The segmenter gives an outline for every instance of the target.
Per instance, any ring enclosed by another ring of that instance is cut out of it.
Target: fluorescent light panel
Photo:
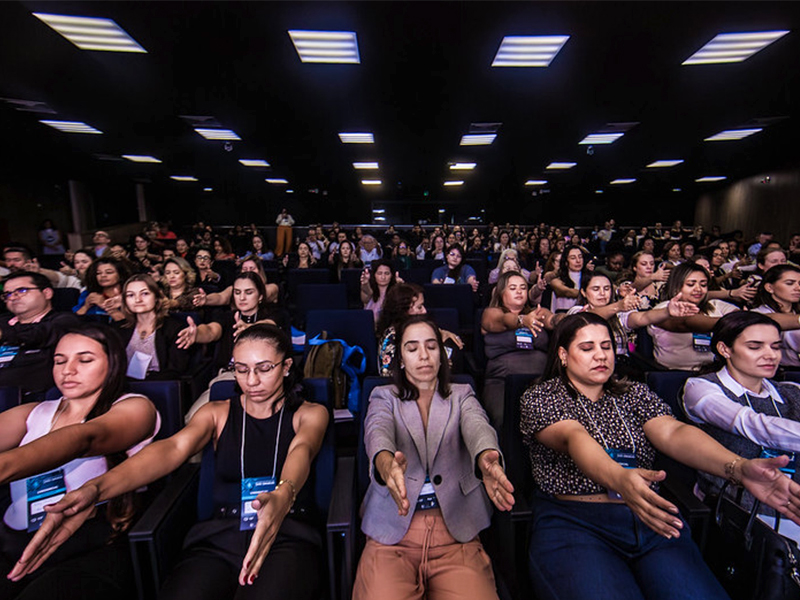
[[[674,160],[658,160],[651,163],[647,165],[647,168],[666,168],[675,166],[684,162],[684,159],[676,159]]]
[[[570,36],[505,36],[502,41],[492,63],[492,67],[548,67],[558,53],[568,40]]]
[[[725,180],[728,177],[722,176],[705,176],[694,180],[697,182],[702,183],[707,182],[716,182]]]
[[[300,58],[303,63],[331,63],[360,64],[360,59],[356,33],[343,31],[315,31],[289,30],[289,35]]]
[[[286,184],[290,183],[286,179],[282,178],[269,178],[265,179],[266,182],[272,184]]]
[[[374,143],[374,137],[372,133],[360,132],[354,133],[338,133],[339,137],[342,143],[351,143],[370,144]]]
[[[385,222],[386,220],[386,218],[381,216],[377,217],[374,217],[373,220],[376,221]]]
[[[703,141],[733,141],[740,140],[762,131],[764,128],[747,128],[743,129],[725,130],[706,139]]]
[[[236,133],[229,129],[207,128],[195,128],[195,131],[206,139],[211,140],[239,140],[241,139]]]
[[[629,184],[634,182],[637,180],[634,178],[620,178],[618,179],[613,180],[609,183],[612,185],[616,185]]]
[[[587,135],[584,139],[579,142],[579,145],[596,145],[609,144],[613,143],[624,135],[624,132],[613,132],[611,133],[596,133]]]
[[[464,146],[483,145],[491,145],[496,138],[496,134],[467,134],[461,137],[460,145]]]
[[[453,187],[460,186],[464,184],[464,180],[449,180],[444,182],[444,186],[447,187]]]
[[[374,209],[371,211],[375,214],[383,214],[385,213],[385,209]]]
[[[148,52],[111,19],[49,14],[45,13],[32,13],[38,18],[79,48],[84,50],[101,51],[145,53]]]
[[[472,170],[476,167],[477,163],[456,162],[449,165],[450,170]]]
[[[126,159],[133,162],[142,163],[162,163],[162,161],[154,157],[145,155],[122,155],[122,158]]]
[[[549,182],[546,180],[536,180],[530,179],[532,180],[527,180],[525,183],[526,186],[542,186],[547,184]]]
[[[358,170],[374,170],[379,169],[379,162],[353,162],[353,167]]]
[[[70,133],[102,134],[103,132],[82,122],[63,121],[55,120],[40,120],[39,122],[63,132]]]
[[[363,179],[362,178],[361,183],[366,186],[375,186],[380,185],[382,184],[382,180],[378,179]]]
[[[214,189],[210,187],[206,187],[202,190],[205,192],[212,192],[213,190]]]
[[[730,63],[742,62],[787,34],[788,30],[737,33],[727,33],[719,34],[682,63],[684,65]]]
[[[243,166],[248,167],[270,167],[270,164],[266,160],[260,159],[239,159],[239,161]]]
[[[185,176],[173,175],[169,178],[175,181],[184,182],[195,182],[199,180],[195,177],[191,176]]]
[[[551,162],[546,168],[546,170],[565,170],[573,168],[578,163],[572,162]]]

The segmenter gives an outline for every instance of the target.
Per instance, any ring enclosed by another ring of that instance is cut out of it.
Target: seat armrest
[[[671,481],[667,478],[661,485],[662,495],[676,505],[692,529],[692,536],[702,553],[704,549],[711,519],[711,508],[702,502],[687,485],[679,481]]]
[[[356,519],[355,476],[355,457],[347,456],[338,458],[327,522],[327,543],[330,595],[332,599],[350,599],[354,574],[353,561],[355,550],[355,523]]]

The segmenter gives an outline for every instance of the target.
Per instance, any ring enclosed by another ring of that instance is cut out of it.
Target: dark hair
[[[664,245],[662,249],[662,257],[664,260],[668,260],[668,256],[669,252],[673,247],[678,246],[680,251],[680,243],[675,240],[668,240]],[[679,252],[681,255],[680,257],[682,258],[682,253]]]
[[[369,284],[372,292],[372,300],[377,302],[380,297],[380,291],[376,280],[375,275],[379,267],[384,266],[388,268],[391,274],[391,278],[387,288],[387,293],[396,283],[395,273],[392,268],[392,263],[387,259],[379,259],[371,263],[370,268]]]
[[[700,273],[706,278],[707,282],[711,279],[707,270],[703,266],[693,262],[684,262],[671,269],[667,282],[663,289],[664,295],[661,300],[669,301],[681,292],[685,281],[691,273]],[[707,315],[711,307],[707,294],[698,306],[700,312]]]
[[[406,330],[412,325],[421,324],[428,325],[433,330],[437,343],[440,359],[439,370],[437,374],[438,380],[437,390],[444,399],[450,395],[450,367],[440,331],[438,327],[428,315],[416,315],[398,323],[395,340],[396,348],[392,361],[391,368],[394,383],[397,389],[397,397],[404,401],[416,401],[419,397],[419,391],[417,387],[408,381],[405,371],[402,367],[402,341]]]
[[[268,343],[274,346],[277,352],[285,359],[292,358],[292,345],[291,340],[287,334],[277,326],[264,323],[258,323],[249,327],[234,340],[234,351],[237,346],[246,341],[259,341]],[[303,399],[298,395],[300,376],[294,361],[282,383],[285,396],[285,405],[290,411],[294,411],[303,403]],[[242,392],[237,383],[237,392]]]
[[[556,277],[561,280],[564,285],[570,288],[575,288],[575,284],[569,274],[569,260],[568,262],[569,253],[573,250],[577,250],[580,252],[584,262],[581,272],[581,282],[584,278],[586,273],[586,260],[583,251],[579,246],[573,245],[564,248]]]
[[[448,268],[447,274],[446,276],[451,278],[455,281],[458,281],[460,277],[465,263],[464,249],[457,243],[447,247],[445,254],[445,263]],[[457,251],[460,257],[460,261],[458,265],[454,270],[450,268],[446,261],[447,255],[453,251]]]
[[[736,339],[748,328],[755,325],[766,325],[774,327],[780,335],[781,330],[776,321],[764,314],[752,311],[743,311],[739,310],[727,314],[718,319],[712,331],[711,349],[714,354],[714,361],[709,365],[704,366],[700,372],[705,373],[714,372],[719,370],[726,365],[726,359],[722,356],[717,347],[720,342],[724,343],[728,348],[732,347]]]
[[[138,282],[144,283],[151,293],[155,296],[156,302],[154,307],[155,321],[155,328],[157,329],[161,327],[169,312],[169,306],[166,296],[161,288],[149,274],[136,274],[127,279],[123,285],[121,293],[122,297],[121,310],[126,320],[125,327],[135,327],[137,320],[136,315],[132,313],[127,305],[126,296],[127,289],[131,283]]]
[[[40,273],[28,271],[17,271],[11,273],[3,279],[3,284],[4,284],[12,280],[24,277],[29,277],[33,283],[35,287],[41,290],[48,289],[53,289],[53,286],[50,280],[44,275]]]
[[[604,273],[597,271],[587,272],[586,276],[582,277],[580,289],[582,293],[578,300],[578,305],[584,305],[588,303],[586,293],[591,281],[595,278],[601,277],[607,279],[611,286],[611,297],[609,302],[613,301],[614,287],[614,283],[609,276]]]
[[[392,325],[408,317],[408,312],[415,300],[424,293],[423,288],[417,284],[404,282],[392,286],[387,292],[377,325],[377,330],[379,337]]]
[[[232,249],[231,244],[227,238],[223,236],[218,236],[213,239],[214,242],[219,241],[221,249],[224,254],[232,254]]]
[[[236,281],[243,280],[247,280],[252,282],[256,288],[258,293],[262,297],[258,304],[259,319],[261,310],[266,301],[267,296],[265,283],[257,273],[249,272],[241,272],[234,278],[232,286]],[[235,295],[232,288],[231,297],[231,309],[235,311],[236,310]]]
[[[778,247],[773,247],[765,246],[759,250],[756,256],[756,265],[764,265],[767,256],[772,253],[779,252],[783,254],[784,258],[786,258],[786,252],[782,248]]]
[[[564,317],[556,326],[551,342],[546,365],[541,381],[551,379],[556,377],[562,380],[570,394],[574,397],[576,393],[574,387],[570,381],[559,356],[559,347],[567,350],[576,337],[578,331],[587,326],[594,325],[600,325],[606,329],[612,344],[615,345],[615,339],[613,331],[609,323],[599,315],[586,311]],[[603,386],[605,391],[617,395],[625,393],[629,388],[629,382],[624,378],[618,378],[614,372]]]
[[[524,276],[518,271],[507,271],[499,276],[488,307],[501,308],[504,312],[508,312],[509,310],[503,303],[502,296],[508,284],[508,280],[514,277],[518,277],[524,280],[527,286],[529,285]],[[524,314],[529,311],[528,301],[526,298],[526,305],[522,312]]]
[[[787,272],[793,272],[800,275],[800,268],[792,264],[780,264],[772,267],[765,272],[759,285],[755,305],[765,305],[777,312],[781,312],[781,307],[770,292],[766,291],[765,284],[774,285]],[[800,303],[794,303],[791,307],[793,313],[800,314]]]
[[[86,278],[86,283],[87,291],[91,293],[103,293],[103,288],[99,284],[97,280],[97,272],[100,266],[106,264],[113,266],[117,272],[120,286],[127,280],[130,274],[125,264],[113,258],[104,256],[94,261],[87,271]]]
[[[23,254],[25,260],[30,261],[34,255],[32,251],[26,245],[14,242],[8,244],[3,247],[3,257],[5,257],[5,254],[9,252],[18,252]]]

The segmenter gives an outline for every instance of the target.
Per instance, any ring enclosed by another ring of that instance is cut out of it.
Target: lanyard
[[[769,396],[774,409],[778,416],[778,417],[783,418],[781,413],[774,399],[770,393]],[[745,391],[745,398],[749,407],[753,410],[755,410],[752,405],[750,399],[749,395]]]
[[[247,397],[245,393],[244,397],[245,397],[242,421],[242,439],[240,451],[240,467],[242,480],[245,479],[244,457],[246,428],[246,409]],[[274,454],[273,470],[272,475],[273,479],[275,478],[277,467],[278,453],[281,430],[282,421],[285,405],[285,401],[281,408],[279,417]]]
[[[607,451],[609,448],[604,436],[597,424],[581,399],[580,394],[576,389],[576,398],[584,412],[601,438],[604,447]],[[636,453],[636,445],[635,440],[625,420],[621,414],[615,400],[612,395],[611,400],[616,412],[626,431],[631,443],[634,454]]]

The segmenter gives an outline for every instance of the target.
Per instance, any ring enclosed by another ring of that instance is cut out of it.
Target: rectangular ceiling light
[[[380,185],[382,184],[382,180],[378,179],[363,179],[362,178],[361,183],[366,186],[375,186]]]
[[[496,134],[467,134],[461,137],[460,145],[464,146],[483,145],[491,145],[496,138]]]
[[[371,211],[375,214],[383,214],[385,213],[385,209],[374,209]]]
[[[154,157],[145,155],[122,155],[122,158],[126,159],[133,162],[142,163],[162,163],[162,161]]]
[[[547,185],[548,181],[546,180],[536,180],[532,179],[525,182],[526,187],[527,186],[540,186]]]
[[[243,166],[248,167],[270,167],[270,164],[266,160],[258,159],[240,159],[239,161]]]
[[[266,182],[272,184],[286,184],[290,183],[286,179],[282,178],[269,178],[265,179]]]
[[[104,133],[82,122],[78,122],[54,120],[40,120],[39,122],[63,132],[70,133],[101,134]]]
[[[684,160],[680,159],[674,160],[658,160],[651,163],[647,165],[647,168],[666,168],[675,166],[684,162]]]
[[[775,31],[732,33],[719,34],[682,63],[683,65],[729,63],[742,62],[787,34],[788,30]]]
[[[629,184],[634,182],[637,180],[634,178],[619,178],[621,179],[616,179],[611,181],[610,184],[614,185]]]
[[[111,19],[83,17],[42,13],[32,13],[39,19],[82,50],[146,53],[147,51]]]
[[[701,182],[699,183],[708,182],[716,182],[725,180],[727,178],[724,176],[707,176],[696,179],[695,178],[695,182]]]
[[[756,133],[761,132],[764,128],[751,128],[747,129],[741,129],[725,130],[706,139],[703,141],[733,141],[740,140]]]
[[[359,64],[360,60],[356,32],[336,31],[313,31],[292,30],[288,32],[302,63],[340,63]]]
[[[464,184],[464,180],[449,180],[444,182],[444,186],[447,187],[453,187],[460,186]]]
[[[174,176],[170,176],[170,179],[177,181],[184,182],[194,182],[198,181],[198,179],[192,176],[184,176],[172,175]]]
[[[471,162],[473,163],[466,163],[456,162],[449,165],[450,170],[473,170],[476,166],[477,163]]]
[[[360,170],[375,170],[380,168],[378,162],[352,162],[354,168]]]
[[[228,129],[206,128],[195,128],[195,131],[206,139],[211,140],[240,140],[241,138],[234,132]]]
[[[372,218],[374,221],[385,222],[387,218],[380,216]]]
[[[361,132],[359,133],[338,133],[339,137],[342,143],[347,143],[370,144],[374,143],[374,137],[372,133]]]
[[[612,132],[610,133],[596,133],[587,135],[584,139],[579,142],[579,145],[596,145],[609,144],[613,143],[624,135],[624,132]]]
[[[572,162],[551,162],[546,168],[546,170],[565,170],[573,168],[578,163]]]
[[[558,53],[568,40],[570,36],[505,36],[502,41],[492,63],[492,67],[548,67]]]

